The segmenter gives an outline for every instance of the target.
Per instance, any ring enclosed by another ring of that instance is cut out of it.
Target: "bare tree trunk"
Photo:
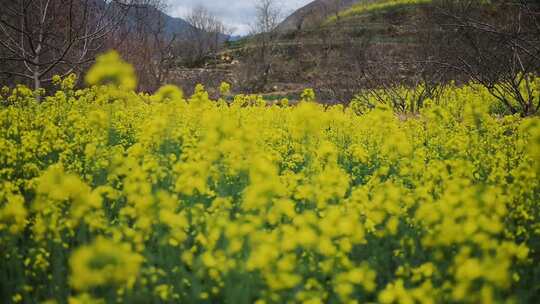
[[[41,82],[40,75],[39,71],[35,70],[33,73],[33,88],[35,91],[41,89]]]

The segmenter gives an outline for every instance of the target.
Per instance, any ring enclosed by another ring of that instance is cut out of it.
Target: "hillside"
[[[474,62],[475,58],[466,58],[475,52],[459,45],[467,43],[455,30],[451,25],[455,21],[440,11],[440,6],[433,4],[431,0],[316,0],[299,9],[286,18],[263,44],[263,35],[256,35],[227,44],[227,48],[205,62],[201,70],[190,74],[188,83],[194,83],[203,78],[213,80],[204,82],[210,87],[217,87],[220,79],[231,83],[236,93],[261,93],[266,99],[278,100],[286,98],[292,101],[299,100],[303,87],[316,87],[319,101],[329,103],[353,99],[359,92],[383,87],[416,86],[423,82],[437,83],[454,81],[462,83],[470,80],[471,75],[456,67],[461,64],[456,55]],[[475,17],[503,30],[509,29],[503,24],[511,24],[507,13],[512,11],[512,5],[506,6],[503,1],[496,4],[477,4],[474,10],[466,10]],[[475,69],[481,72],[505,68],[493,58],[507,58],[506,50],[500,48],[499,37],[479,34],[473,30],[470,34],[478,37],[492,56],[485,56]],[[456,8],[462,9],[468,6],[455,1]],[[448,65],[436,64],[431,62],[444,62]],[[396,99],[412,98],[400,96]]]
[[[277,27],[280,32],[303,30],[315,27],[323,24],[328,25],[334,23],[339,20],[345,20],[366,15],[367,14],[382,13],[402,8],[408,8],[432,2],[432,0],[316,0],[300,8],[284,19],[284,21]]]
[[[349,19],[355,17],[359,17],[363,16],[367,14],[378,14],[399,9],[406,9],[420,5],[432,3],[432,0],[372,0],[370,1],[362,1],[353,5],[346,9],[342,10],[338,13],[334,15],[329,16],[326,22],[330,23],[338,21],[338,19]]]
[[[331,16],[335,15],[351,7],[355,4],[361,1],[366,1],[364,0],[316,0],[295,11],[282,22],[278,27],[278,31],[288,31],[304,29],[311,26],[315,26]]]
[[[323,101],[332,102],[338,99],[346,99],[352,97],[353,92],[358,89],[358,71],[363,65],[362,61],[394,62],[411,58],[414,54],[415,43],[424,27],[416,26],[425,21],[430,9],[417,5],[419,1],[406,1],[332,0],[316,0],[299,9],[286,18],[277,28],[279,34],[272,47],[276,55],[271,61],[271,75],[268,82],[265,86],[267,94],[275,98],[296,96],[300,95],[302,86],[319,86],[319,95]],[[256,50],[256,42],[248,39],[240,43],[235,44],[228,50],[236,59],[249,65],[255,62],[251,57]],[[409,77],[412,71],[401,66],[388,67],[387,74],[393,77]],[[347,87],[347,92],[343,92],[343,87]]]

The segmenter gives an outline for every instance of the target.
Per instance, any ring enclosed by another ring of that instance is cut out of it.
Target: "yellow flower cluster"
[[[76,90],[71,79],[58,81],[62,88],[38,104],[30,91],[16,88],[1,96],[0,128],[0,295],[9,302],[86,303],[438,303],[534,303],[539,301],[540,265],[540,118],[492,117],[483,95],[474,90],[458,89],[448,91],[446,103],[426,105],[418,116],[404,119],[382,104],[360,114],[354,107],[318,105],[313,90],[307,90],[298,106],[267,105],[260,96],[235,96],[231,102],[210,100],[202,85],[197,87],[193,96],[184,97],[181,90],[170,85],[151,95],[126,91],[124,79]],[[110,74],[125,77],[125,63],[119,62],[117,71],[111,66]]]
[[[137,82],[135,75],[134,68],[130,65],[122,61],[118,53],[114,52],[110,52],[99,57],[96,61],[96,63],[88,72],[85,80],[88,85],[110,85],[117,86],[126,90],[132,90],[136,88]]]
[[[70,283],[74,289],[81,290],[86,290],[105,285],[126,285],[124,284],[133,285],[137,277],[142,259],[140,255],[131,252],[128,244],[119,244],[99,237],[90,245],[81,247],[73,252],[70,259],[71,274],[70,279]]]

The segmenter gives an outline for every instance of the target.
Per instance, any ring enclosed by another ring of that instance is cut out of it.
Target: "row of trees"
[[[163,0],[7,0],[2,2],[0,13],[0,84],[14,85],[20,83],[25,83],[36,89],[46,87],[50,84],[53,75],[81,74],[94,59],[97,54],[111,48],[119,50],[125,58],[134,63],[140,78],[140,89],[145,90],[153,90],[169,78],[172,70],[179,65],[193,66],[199,64],[210,54],[217,51],[226,38],[230,30],[208,10],[201,6],[194,8],[185,18],[187,23],[183,24],[178,20],[174,20],[163,13],[167,8],[167,3]]]

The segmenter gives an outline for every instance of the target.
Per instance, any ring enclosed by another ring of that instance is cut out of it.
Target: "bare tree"
[[[153,55],[147,63],[146,74],[152,78],[153,87],[156,88],[165,82],[168,78],[178,59],[178,46],[177,42],[179,33],[173,33],[169,34],[165,32],[163,20],[161,17],[155,27],[151,31],[150,41],[151,45],[149,49],[154,50]]]
[[[536,95],[532,88],[533,75],[540,73],[540,5],[537,1],[515,0],[506,0],[494,1],[490,4],[485,4],[480,1],[459,1],[441,0],[435,2],[434,14],[431,19],[436,21],[438,26],[433,28],[438,34],[439,39],[438,43],[443,49],[439,56],[435,57],[434,63],[458,72],[485,86],[494,97],[501,101],[511,113],[519,113],[524,116],[532,115],[540,111],[540,97]]]
[[[255,6],[255,21],[251,26],[251,32],[253,47],[242,67],[244,81],[247,85],[249,90],[256,91],[262,91],[268,83],[276,53],[279,46],[278,43],[279,34],[276,30],[281,19],[281,12],[280,8],[275,0],[257,0]]]
[[[185,60],[190,65],[194,66],[202,64],[206,57],[213,53],[216,53],[225,40],[226,34],[229,30],[216,16],[205,7],[201,5],[197,5],[184,19],[192,26],[187,31],[183,41],[184,47],[187,52]]]
[[[252,26],[252,34],[259,35],[263,43],[271,41],[271,37],[272,38],[278,35],[275,30],[279,24],[281,17],[281,10],[275,0],[257,0],[255,7],[255,22]]]
[[[183,33],[172,32],[168,27],[165,12],[168,8],[167,2],[163,0],[147,0],[144,6],[139,6],[131,9],[127,17],[128,21],[123,24],[118,32],[112,36],[108,46],[116,49],[120,51],[125,59],[133,64],[139,77],[139,89],[145,91],[153,91],[166,81],[179,60],[179,38]]]
[[[35,89],[40,89],[43,85],[51,80],[53,74],[65,74],[80,72],[86,63],[92,60],[97,52],[102,48],[107,36],[114,32],[123,21],[128,9],[140,1],[111,1],[107,2],[96,0],[7,0],[2,2],[2,11],[0,15],[0,74],[29,83]]]

